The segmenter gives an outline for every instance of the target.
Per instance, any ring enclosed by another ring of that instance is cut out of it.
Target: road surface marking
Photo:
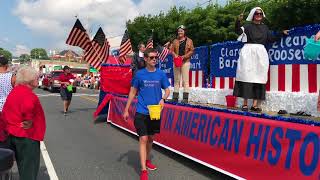
[[[98,103],[98,100],[84,96],[79,96],[82,98],[90,101],[96,103]]]
[[[90,94],[80,93],[76,93],[72,95],[74,96],[73,97],[89,96],[96,97],[100,95],[98,94]],[[39,97],[60,97],[60,94],[35,94]]]
[[[53,165],[50,158],[47,150],[45,145],[43,141],[40,142],[40,147],[43,158],[47,169],[48,175],[49,173],[50,180],[59,180],[59,179],[56,173]]]

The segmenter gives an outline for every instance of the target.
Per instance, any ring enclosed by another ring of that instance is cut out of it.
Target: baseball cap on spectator
[[[63,72],[64,71],[68,69],[70,69],[70,67],[68,66],[64,66],[63,68]]]

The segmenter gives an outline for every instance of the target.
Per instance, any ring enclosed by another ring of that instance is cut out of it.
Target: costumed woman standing
[[[250,110],[257,112],[261,112],[262,110],[258,105],[258,101],[265,100],[266,90],[266,85],[268,78],[269,60],[267,51],[265,47],[267,43],[273,42],[280,38],[283,35],[288,35],[288,30],[286,30],[281,33],[277,33],[277,35],[273,35],[269,29],[267,25],[263,24],[263,18],[265,18],[265,15],[263,11],[260,7],[254,7],[250,12],[246,20],[251,22],[242,26],[240,21],[243,19],[243,14],[241,14],[236,22],[235,27],[236,33],[240,35],[239,40],[245,43],[241,50],[237,66],[236,79],[233,94],[238,97],[242,97],[244,100],[242,107],[242,111],[248,111],[248,99],[253,99],[253,104]]]
[[[182,75],[182,83],[184,88],[183,99],[182,103],[188,103],[189,93],[189,79],[190,61],[192,54],[193,56],[194,48],[193,41],[189,38],[186,35],[186,30],[185,26],[182,25],[177,28],[177,37],[173,42],[173,43],[171,47],[171,53],[173,54],[174,58],[180,58],[182,59],[182,63],[181,67],[178,67],[177,64],[174,64],[174,85],[173,100],[174,102],[178,102],[179,96],[179,90],[181,77]]]

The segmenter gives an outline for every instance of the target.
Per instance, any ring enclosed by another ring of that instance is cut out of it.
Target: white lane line
[[[61,95],[55,94],[35,94],[39,97],[56,97]]]
[[[50,158],[47,150],[45,145],[43,141],[41,141],[40,146],[41,152],[47,169],[50,179],[51,180],[59,180],[58,176],[57,175],[53,165]]]
[[[75,93],[77,94],[73,94],[73,97],[86,96],[98,97],[100,95],[98,94],[86,94],[78,93],[80,94]],[[35,94],[39,97],[60,97],[60,94]]]

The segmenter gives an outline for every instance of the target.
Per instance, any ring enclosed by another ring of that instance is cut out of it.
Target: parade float
[[[191,60],[190,79],[191,92],[189,104],[167,102],[161,114],[161,133],[155,137],[156,144],[192,160],[237,179],[283,179],[289,177],[293,179],[319,179],[320,175],[319,157],[320,143],[320,115],[317,109],[317,105],[320,86],[320,57],[311,60],[304,57],[303,49],[307,39],[320,30],[320,24],[293,28],[288,36],[272,44],[267,47],[270,59],[270,66],[266,100],[262,104],[263,113],[243,112],[238,108],[243,100],[238,99],[234,107],[227,107],[226,96],[231,95],[234,84],[237,61],[242,44],[238,42],[225,42],[196,48]],[[101,88],[99,105],[95,114],[108,113],[107,121],[115,126],[136,135],[133,120],[135,109],[135,102],[130,106],[130,118],[127,122],[122,119],[122,114],[127,100],[126,96],[130,90],[131,73],[129,65],[104,64],[101,68]],[[173,70],[172,57],[168,56],[165,60],[159,63],[159,68],[164,70],[173,85]],[[289,113],[281,115],[276,112],[280,111]]]

